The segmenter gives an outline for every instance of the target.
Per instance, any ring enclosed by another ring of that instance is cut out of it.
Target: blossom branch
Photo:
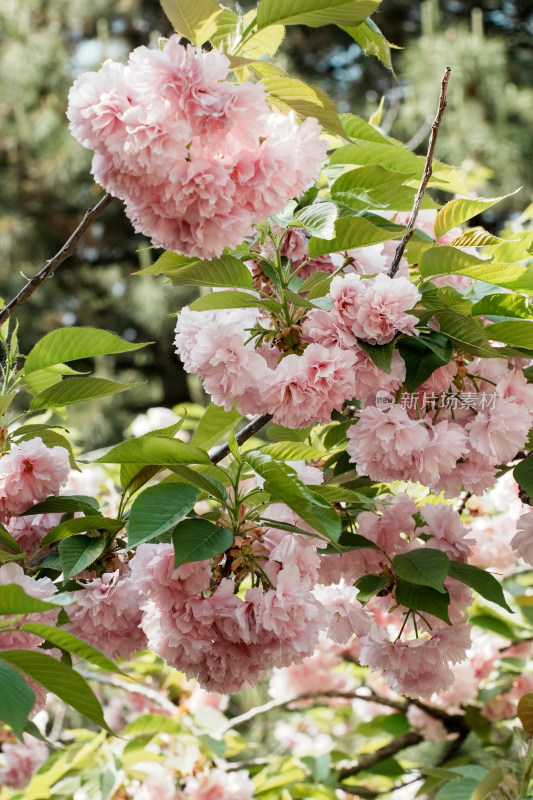
[[[93,208],[88,209],[79,225],[60,249],[46,264],[44,268],[29,280],[23,288],[0,312],[0,325],[7,321],[17,308],[34,293],[37,288],[49,277],[51,277],[59,265],[74,253],[77,245],[85,233],[91,226],[95,220],[111,202],[114,198],[106,193]]]
[[[399,245],[396,250],[388,275],[393,278],[399,268],[400,262],[406,246],[413,234],[415,224],[426,188],[432,173],[432,165],[437,138],[443,115],[447,104],[446,95],[451,69],[450,67],[446,67],[441,84],[441,88],[437,113],[432,125],[423,175],[415,198],[413,208],[407,224],[407,230],[401,240]]]
[[[250,438],[263,427],[272,420],[272,415],[268,414],[263,414],[252,421],[241,430],[236,436],[236,440],[238,445],[242,444]],[[210,455],[212,463],[217,464],[230,453],[230,448],[228,442],[212,451]]]
[[[130,683],[113,676],[98,673],[78,668],[76,671],[83,677],[88,680],[93,680],[99,683],[121,689],[129,693],[142,696],[158,705],[170,714],[176,714],[178,711],[178,707],[159,692],[151,688],[135,682]]]
[[[415,731],[408,731],[372,753],[365,754],[358,759],[347,763],[338,770],[338,777],[341,781],[373,766],[383,760],[390,758],[402,750],[415,745],[423,741],[423,736]]]

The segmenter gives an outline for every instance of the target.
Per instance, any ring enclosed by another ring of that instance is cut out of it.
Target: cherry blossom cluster
[[[438,492],[442,490],[450,497],[455,497],[464,489],[479,494],[494,483],[498,465],[513,460],[525,443],[533,421],[533,387],[527,382],[522,370],[523,360],[488,359],[478,357],[466,364],[453,362],[438,369],[417,391],[418,396],[427,398],[426,404],[402,402],[383,408],[369,404],[361,411],[357,424],[349,429],[347,451],[360,472],[375,480],[391,481],[399,478],[422,483]],[[486,397],[490,391],[490,402],[477,402],[478,397]]]
[[[142,46],[133,51],[126,66],[108,59],[97,73],[84,73],[75,82],[70,92],[68,113],[71,131],[81,144],[95,152],[92,169],[95,178],[109,193],[124,200],[127,214],[137,231],[149,236],[155,245],[201,258],[220,256],[224,247],[235,247],[252,232],[252,224],[283,208],[287,200],[304,192],[315,181],[327,147],[319,138],[320,126],[310,117],[299,126],[293,117],[271,112],[261,84],[227,82],[230,60],[216,51],[206,52],[179,44],[179,36],[173,34],[160,51]]]
[[[231,408],[234,404],[241,413],[270,413],[278,424],[293,428],[304,427],[313,422],[329,423],[333,409],[340,410],[344,401],[356,397],[362,399],[379,389],[397,389],[405,378],[405,365],[399,353],[395,352],[390,375],[379,369],[357,343],[358,339],[371,343],[387,344],[399,332],[413,332],[417,317],[407,312],[414,307],[420,296],[415,287],[404,277],[392,279],[383,274],[363,279],[356,273],[336,276],[331,284],[332,311],[312,310],[302,326],[302,354],[289,353],[282,356],[275,346],[265,343],[257,349],[248,332],[265,317],[253,309],[198,312],[183,308],[177,323],[175,344],[186,371],[198,374],[204,381],[204,387],[215,403]],[[225,329],[223,339],[219,334],[221,326]]]

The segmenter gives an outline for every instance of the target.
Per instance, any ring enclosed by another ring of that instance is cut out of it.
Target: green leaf
[[[87,377],[72,377],[55,384],[37,395],[32,401],[30,405],[31,410],[50,408],[56,408],[79,403],[125,391],[140,385],[140,383],[122,384],[103,378]]]
[[[124,490],[125,499],[129,498],[141,488],[159,472],[162,470],[162,466],[153,465],[149,465],[139,468],[139,465],[129,464],[121,464],[120,469],[120,482]]]
[[[194,45],[199,46],[206,42],[217,30],[223,10],[214,0],[161,0],[161,4],[166,15],[178,33],[189,40]]]
[[[17,737],[23,742],[23,734],[27,719],[35,701],[35,695],[26,682],[13,668],[0,661],[0,683],[2,687],[0,694],[0,720],[10,725]]]
[[[44,547],[55,542],[65,539],[82,532],[90,530],[104,531],[112,533],[116,533],[124,527],[124,523],[120,520],[116,520],[104,517],[100,515],[88,515],[83,517],[65,520],[49,530],[42,541],[41,547]]]
[[[289,4],[283,0],[261,0],[257,9],[257,20],[258,30],[276,23],[306,25],[312,27],[320,27],[324,25],[333,24],[341,26],[356,26],[377,10],[380,0],[292,0]]]
[[[380,60],[386,67],[392,71],[391,55],[390,50],[391,45],[379,29],[371,19],[367,19],[356,27],[344,27],[344,29],[354,40],[361,48],[366,55],[374,56]]]
[[[312,427],[311,425],[306,428],[300,429],[287,428],[272,422],[268,427],[267,436],[271,441],[283,441],[304,442],[307,438]]]
[[[32,372],[65,362],[106,354],[113,354],[134,351],[147,345],[145,344],[134,344],[123,339],[108,331],[89,327],[68,327],[54,330],[47,334],[36,344],[27,357],[24,366],[24,373],[27,375]]]
[[[222,553],[233,544],[233,534],[229,529],[218,527],[206,520],[200,519],[186,519],[176,525],[172,534],[172,538],[175,554],[174,567],[178,568],[181,564],[212,558]]]
[[[450,246],[440,245],[427,249],[422,255],[419,262],[419,273],[425,277],[436,275],[459,274],[509,289],[530,294],[533,294],[533,269],[515,264],[496,263],[489,259],[483,260]]]
[[[278,460],[283,461],[316,460],[325,458],[327,454],[323,451],[309,445],[303,443],[285,441],[267,445],[261,448],[261,452],[269,455]]]
[[[230,287],[249,289],[253,289],[253,282],[251,273],[241,260],[231,255],[222,255],[219,259],[205,260],[188,257],[168,251],[163,254],[153,265],[136,273],[140,275],[154,275],[163,274],[171,280],[174,286],[189,285],[203,286]]]
[[[105,721],[100,704],[84,678],[70,667],[52,657],[38,651],[19,650],[18,649],[0,651],[0,660],[9,663],[28,675],[80,713],[99,726],[111,732]]]
[[[406,180],[411,179],[412,174],[389,170],[378,164],[370,164],[372,165],[355,168],[344,173],[333,182],[331,189],[331,197],[345,203],[352,193],[356,193],[361,190],[371,191],[377,188],[386,188],[397,189]]]
[[[501,785],[504,775],[502,767],[498,765],[493,767],[486,775],[478,785],[472,794],[470,800],[485,800],[486,797],[496,790]]]
[[[428,379],[436,369],[447,364],[451,359],[453,350],[449,341],[444,337],[437,334],[430,334],[417,337],[406,336],[399,339],[398,346],[400,354],[405,361],[407,374],[404,385],[408,392],[412,392]]]
[[[39,623],[26,623],[20,626],[20,630],[28,631],[50,642],[63,650],[65,650],[98,666],[105,670],[114,672],[119,674],[123,674],[119,667],[111,660],[97,649],[60,627],[55,627]]]
[[[311,205],[298,210],[297,215],[291,224],[291,227],[303,227],[313,235],[320,236],[325,239],[332,239],[335,235],[335,221],[338,215],[338,208],[333,202],[317,202]]]
[[[95,538],[87,535],[77,535],[61,540],[59,547],[59,553],[61,560],[65,580],[68,580],[89,567],[102,553],[106,546],[106,536],[100,536]]]
[[[384,144],[392,144],[401,148],[405,147],[403,143],[393,139],[381,132],[378,128],[357,115],[346,113],[340,115],[347,136],[351,139],[360,140]]]
[[[189,305],[190,309],[196,311],[203,311],[230,308],[238,308],[257,307],[266,309],[274,313],[279,313],[281,306],[278,302],[272,299],[261,299],[256,293],[252,294],[236,291],[225,291],[223,290],[205,295],[199,298]]]
[[[437,214],[434,225],[434,230],[435,238],[437,239],[450,230],[484,211],[503,200],[516,194],[519,189],[502,197],[483,199],[485,198],[467,199],[454,199],[446,203],[443,207]]]
[[[477,614],[469,615],[469,621],[472,625],[496,634],[513,642],[517,641],[518,637],[512,627],[505,620],[490,613],[485,613],[481,614]]]
[[[124,736],[132,736],[144,733],[166,733],[176,735],[183,734],[183,728],[180,723],[162,714],[154,713],[141,715],[128,724],[123,731]]]
[[[355,586],[358,590],[357,598],[362,604],[366,604],[373,596],[387,587],[389,582],[387,577],[371,574],[373,575],[364,575],[356,581]]]
[[[490,573],[476,566],[450,561],[448,572],[449,576],[464,583],[486,599],[499,605],[509,612],[514,613],[505,600],[501,585],[497,579]]]
[[[194,463],[211,465],[211,461],[207,453],[198,447],[190,445],[173,438],[146,435],[133,439],[127,440],[112,448],[104,455],[97,459],[95,463],[127,463],[141,465],[152,465],[171,466],[175,464],[189,464]]]
[[[533,457],[529,457],[524,459],[514,467],[513,474],[515,480],[531,499],[533,496]]]
[[[316,118],[323,127],[333,133],[344,136],[344,130],[335,105],[331,99],[321,90],[302,81],[291,77],[284,73],[279,74],[279,70],[266,62],[257,62],[251,69],[252,73],[265,86],[270,104],[285,113],[291,109],[301,116]]]
[[[441,593],[445,593],[444,580],[448,573],[448,569],[451,562],[445,553],[437,549],[425,547],[395,556],[392,562],[392,569],[397,576],[418,585],[428,586]]]
[[[10,552],[18,555],[21,551],[20,547],[18,543],[7,530],[4,526],[0,524],[0,547],[6,549]]]
[[[348,547],[353,550],[360,549],[368,549],[381,550],[373,541],[362,535],[348,530],[343,530],[339,538],[339,544],[344,547]]]
[[[404,580],[399,580],[396,585],[395,597],[398,603],[406,608],[431,614],[451,625],[448,613],[448,609],[450,601],[449,593],[438,591],[428,586],[421,587],[420,585]]]
[[[206,410],[201,419],[191,440],[191,444],[207,449],[218,443],[238,423],[242,416],[239,412],[235,410],[225,411],[223,407],[211,403]]]
[[[517,714],[524,729],[527,734],[533,735],[533,693],[527,693],[520,697],[517,708]]]
[[[494,340],[508,344],[529,349],[533,349],[533,322],[524,320],[511,320],[491,324],[485,328],[488,338]]]
[[[199,493],[197,489],[187,484],[181,483],[160,483],[160,484],[146,488],[136,499],[132,505],[128,525],[128,549],[131,549],[168,531],[172,528],[193,508]]]
[[[88,374],[73,369],[64,364],[56,364],[45,369],[37,370],[24,377],[23,386],[30,394],[36,395],[42,392],[51,386],[60,382],[63,376],[68,375],[79,375]]]
[[[365,342],[359,341],[358,344],[367,354],[375,365],[381,370],[390,375],[395,348],[395,342],[393,341],[385,345],[370,345]]]
[[[527,298],[518,294],[496,293],[486,295],[473,305],[472,310],[472,315],[481,315],[489,317],[507,317],[514,318],[531,319],[532,313],[532,309]]]
[[[81,512],[87,515],[93,515],[98,512],[99,505],[96,499],[88,496],[78,495],[71,495],[67,496],[51,496],[33,506],[24,513],[24,515],[29,515],[48,513],[72,513]]]
[[[226,496],[225,486],[230,484],[230,480],[227,475],[224,484],[212,476],[203,474],[200,470],[191,468],[184,465],[174,465],[169,467],[173,473],[186,482],[211,495],[220,500],[224,500]]]
[[[58,610],[61,606],[59,602],[53,599],[45,601],[27,594],[19,584],[4,584],[0,589],[0,614],[9,616],[14,615],[40,612],[53,609]],[[59,601],[65,600],[64,596],[58,596]]]
[[[300,481],[292,469],[264,452],[257,450],[251,450],[244,455],[244,460],[248,462],[254,471],[268,482],[265,488],[278,500],[285,503],[312,527],[333,541],[337,540],[341,530],[341,524],[337,513],[328,503],[318,496],[313,494],[312,490]]]
[[[361,217],[344,217],[337,220],[336,225],[336,235],[332,240],[316,237],[312,237],[309,242],[309,254],[311,259],[324,254],[343,251],[355,248],[362,247],[402,237],[404,231],[392,230],[378,227],[371,222]]]
[[[266,54],[270,56],[274,55],[277,51],[283,40],[286,28],[282,25],[272,25],[265,29],[259,30],[247,39],[235,49],[235,55],[251,59],[261,59]],[[255,9],[245,14],[242,20],[242,29],[245,30],[255,17]]]
[[[448,243],[452,246],[457,247],[482,247],[496,245],[503,242],[503,240],[480,227],[476,227],[465,231],[450,242]]]
[[[355,164],[360,166],[379,165],[388,170],[409,175],[413,178],[421,178],[423,173],[425,161],[417,156],[411,151],[392,142],[380,140],[381,141],[366,141],[362,143],[345,145],[334,152],[330,159],[330,165],[339,164]]]
[[[487,357],[501,357],[497,350],[489,345],[486,330],[474,320],[452,311],[443,311],[437,310],[435,314],[440,326],[440,332],[446,336],[464,352],[470,353],[475,356]]]

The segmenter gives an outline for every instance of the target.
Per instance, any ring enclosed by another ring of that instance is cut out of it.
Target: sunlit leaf
[[[113,354],[134,351],[147,345],[145,344],[135,344],[127,341],[105,330],[87,327],[65,327],[52,331],[39,340],[27,356],[24,366],[24,372],[27,376],[30,373],[56,364],[106,354]]]
[[[211,38],[217,29],[223,10],[214,0],[161,0],[161,4],[166,15],[178,33],[188,39],[192,44],[199,46]]]

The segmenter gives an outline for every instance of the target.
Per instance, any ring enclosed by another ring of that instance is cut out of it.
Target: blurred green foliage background
[[[498,208],[498,216],[484,215],[483,224],[494,231],[530,203],[533,192],[533,7],[529,0],[439,0],[407,3],[402,0],[384,0],[374,19],[391,42],[403,49],[393,49],[393,73],[374,58],[366,57],[348,35],[333,26],[317,30],[296,26],[289,29],[278,58],[280,65],[325,90],[341,108],[368,118],[384,99],[381,127],[423,153],[436,106],[441,76],[447,63],[453,68],[446,113],[437,148],[437,157],[464,167],[473,188],[490,197],[523,186],[523,191]],[[132,47],[156,42],[158,36],[172,33],[157,0],[92,0],[2,0],[0,7],[0,159],[0,295],[9,300],[24,284],[22,275],[33,276],[58,249],[103,191],[91,181],[90,156],[69,134],[65,114],[69,87],[77,73],[97,68],[105,58],[125,60]],[[18,312],[22,350],[26,353],[41,335],[61,325],[93,325],[111,330],[131,340],[155,342],[151,346],[132,355],[77,365],[123,381],[145,380],[144,385],[124,395],[72,409],[67,423],[77,431],[80,445],[91,450],[118,440],[135,415],[153,405],[173,406],[188,399],[200,399],[201,388],[183,372],[173,353],[173,313],[193,298],[193,290],[172,288],[161,279],[131,277],[132,272],[149,264],[158,255],[147,240],[134,234],[118,200],[99,219],[73,258],[66,262]],[[243,11],[254,3],[241,3]]]

